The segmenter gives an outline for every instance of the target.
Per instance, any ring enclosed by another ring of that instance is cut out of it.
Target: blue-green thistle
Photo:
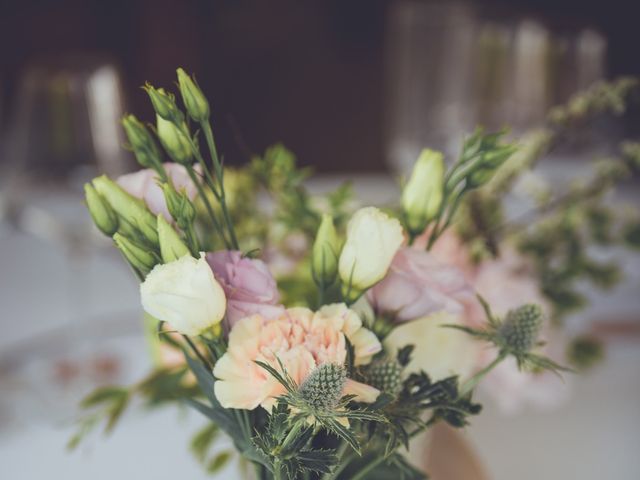
[[[366,370],[366,377],[367,383],[381,391],[389,394],[395,396],[399,393],[402,388],[402,375],[403,367],[395,360],[385,360],[372,363]]]
[[[321,365],[314,369],[305,381],[301,385],[299,391],[300,396],[307,404],[316,409],[321,410],[329,410],[336,406],[341,398],[346,379],[346,371],[343,365],[328,363]]]
[[[540,306],[533,304],[526,304],[508,312],[503,322],[498,329],[497,333],[502,339],[505,345],[516,353],[525,353],[532,349],[536,344],[538,336],[544,320],[544,314]]]

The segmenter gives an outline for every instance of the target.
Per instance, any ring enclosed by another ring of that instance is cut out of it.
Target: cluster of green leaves
[[[131,386],[106,386],[97,389],[82,400],[79,407],[85,412],[78,422],[77,430],[68,442],[68,448],[74,450],[92,432],[104,424],[103,432],[108,435],[115,427],[125,411],[132,403],[135,398],[142,398],[148,407],[154,407],[173,403],[177,400],[194,396],[199,393],[199,389],[184,380],[190,370],[184,366],[164,368],[156,369],[144,379]]]
[[[314,425],[294,415],[286,401],[282,400],[273,408],[265,428],[256,434],[253,441],[257,448],[270,460],[273,471],[277,478],[296,479],[307,473],[329,473],[338,461],[335,449],[313,447],[312,442],[317,429]]]
[[[310,239],[314,238],[321,219],[321,209],[326,209],[332,216],[337,225],[344,223],[348,217],[353,197],[352,189],[350,183],[345,183],[326,195],[326,205],[318,205],[318,200],[309,193],[304,184],[312,172],[310,168],[298,168],[296,156],[282,144],[276,144],[267,148],[262,156],[254,156],[246,171],[275,199],[275,207],[274,220],[280,222],[290,231],[301,231]]]
[[[409,442],[411,438],[437,421],[442,420],[455,427],[462,427],[467,425],[467,416],[479,414],[481,406],[472,402],[471,395],[461,396],[458,389],[458,380],[455,375],[436,382],[432,381],[425,371],[409,374],[403,381],[401,391],[396,396],[384,392],[369,408],[384,416],[385,422],[372,423],[367,426],[367,436],[371,441],[378,437],[382,439],[382,451],[385,457],[391,457],[401,445],[409,449]],[[397,361],[402,367],[406,367],[410,361],[414,346],[410,345],[398,350]],[[425,423],[423,419],[426,412],[431,412],[429,419]]]
[[[587,300],[580,291],[581,280],[587,280],[599,288],[607,289],[615,285],[621,278],[620,268],[616,262],[595,257],[589,247],[610,248],[616,246],[638,247],[640,243],[634,241],[633,232],[640,220],[632,215],[627,219],[618,206],[608,204],[605,197],[614,185],[628,177],[632,171],[625,160],[613,160],[600,161],[593,176],[589,181],[574,185],[565,195],[553,197],[538,208],[541,213],[549,212],[544,218],[517,232],[515,236],[519,250],[533,260],[535,271],[540,281],[542,292],[554,307],[554,320],[560,319],[566,314],[585,306]]]
[[[444,177],[443,200],[439,212],[434,220],[428,244],[429,249],[437,239],[452,223],[461,204],[468,194],[489,182],[502,166],[516,151],[518,147],[512,143],[505,141],[506,130],[486,134],[482,128],[477,128],[475,132],[464,141],[461,152],[458,159],[448,171]]]

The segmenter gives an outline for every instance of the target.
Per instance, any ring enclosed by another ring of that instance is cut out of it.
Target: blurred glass
[[[85,215],[76,215],[81,206],[82,184],[100,172],[117,175],[124,172],[128,155],[121,147],[122,137],[119,121],[123,114],[123,96],[119,72],[112,63],[89,57],[62,57],[35,64],[27,68],[21,77],[12,121],[8,128],[4,145],[0,190],[4,199],[4,213],[15,227],[52,241],[73,242],[78,228],[88,226]]]
[[[92,57],[57,57],[29,66],[21,76],[14,107],[2,147],[0,187],[4,216],[0,229],[2,248],[0,252],[4,275],[0,278],[4,314],[0,324],[5,333],[0,346],[0,425],[50,419],[59,419],[74,412],[77,400],[90,389],[103,382],[119,381],[127,371],[122,365],[128,362],[123,345],[131,329],[121,328],[128,322],[136,326],[137,312],[130,309],[130,303],[110,301],[114,307],[100,306],[98,301],[107,291],[116,295],[119,285],[108,279],[108,257],[96,273],[96,247],[111,243],[97,234],[84,205],[83,184],[101,172],[116,176],[125,171],[128,154],[121,146],[123,141],[120,124],[123,113],[123,95],[119,72],[111,62]],[[116,312],[124,307],[128,312]]]
[[[598,32],[587,29],[556,33],[535,20],[515,14],[486,12],[475,5],[463,2],[426,2],[402,1],[393,3],[390,9],[386,54],[389,91],[388,158],[395,169],[405,171],[412,165],[421,148],[428,145],[451,154],[457,152],[462,138],[478,125],[491,129],[498,129],[508,125],[515,135],[541,123],[550,107],[564,101],[573,93],[604,77],[606,41]]]

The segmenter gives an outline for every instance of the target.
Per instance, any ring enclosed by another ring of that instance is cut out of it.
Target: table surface
[[[107,349],[122,353],[126,359],[125,379],[134,379],[148,368],[148,357],[143,343],[136,281],[114,252],[108,249],[84,249],[80,252],[0,225],[0,303],[4,311],[0,319],[0,360],[5,361],[5,371],[0,367],[0,462],[4,475],[12,480],[35,479],[55,474],[56,478],[76,479],[153,478],[157,480],[180,478],[208,478],[187,450],[190,437],[204,421],[196,414],[172,408],[145,413],[133,408],[111,437],[97,436],[71,455],[63,447],[71,434],[70,422],[83,389],[82,384],[61,392],[49,393],[45,383],[32,392],[28,391],[51,355],[61,348],[75,348],[80,356],[94,349]],[[553,411],[531,411],[511,417],[503,416],[487,398],[484,413],[464,432],[487,466],[491,478],[498,480],[580,479],[585,480],[608,478],[635,480],[640,477],[640,347],[638,340],[620,338],[611,345],[605,361],[591,373],[571,379],[573,393],[569,401]],[[587,320],[637,316],[640,306],[640,258],[624,257],[627,279],[612,295],[593,294],[594,307],[586,312]],[[373,177],[356,185],[360,193],[390,191],[387,181]],[[29,382],[12,374],[9,368],[18,365],[20,374],[30,376]],[[219,478],[234,478],[231,469]],[[48,338],[56,338],[59,345],[52,345]]]

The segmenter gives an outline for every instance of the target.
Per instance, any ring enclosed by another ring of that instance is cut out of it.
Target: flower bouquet
[[[426,478],[426,473],[405,456],[413,439],[439,421],[461,428],[482,408],[473,398],[477,386],[503,368],[525,376],[556,374],[569,368],[541,338],[550,338],[551,318],[559,318],[575,298],[569,285],[587,271],[597,281],[614,274],[590,260],[583,247],[580,222],[565,225],[567,215],[594,217],[591,232],[610,233],[616,220],[598,199],[607,188],[638,166],[638,145],[627,143],[624,157],[609,161],[609,176],[573,188],[560,203],[550,190],[537,194],[536,210],[546,216],[520,230],[501,217],[500,198],[553,142],[561,129],[591,112],[614,109],[635,87],[633,80],[600,86],[556,113],[551,125],[535,132],[518,145],[506,140],[506,132],[486,133],[479,129],[464,141],[459,157],[448,166],[441,152],[424,149],[402,191],[399,204],[387,208],[357,207],[346,185],[323,197],[313,197],[302,186],[308,172],[295,168],[295,157],[279,144],[238,171],[223,167],[210,122],[209,103],[193,79],[178,68],[178,84],[184,112],[172,94],[148,84],[144,86],[156,113],[156,125],[150,128],[129,114],[122,120],[130,146],[143,170],[114,181],[103,175],[85,186],[87,206],[97,227],[114,242],[140,282],[140,295],[158,366],[149,377],[129,388],[104,387],[83,400],[83,407],[93,410],[81,422],[73,446],[105,416],[110,430],[135,393],[156,404],[181,402],[208,418],[208,426],[196,435],[192,447],[212,472],[221,467],[234,452],[208,457],[209,446],[222,431],[256,479],[325,479]],[[596,345],[583,340],[572,359],[587,363],[599,352]],[[618,238],[637,243],[637,219],[624,218]],[[574,269],[560,276],[565,250],[554,247],[573,240],[572,256],[565,265]],[[504,389],[498,382],[490,389],[499,397]]]

